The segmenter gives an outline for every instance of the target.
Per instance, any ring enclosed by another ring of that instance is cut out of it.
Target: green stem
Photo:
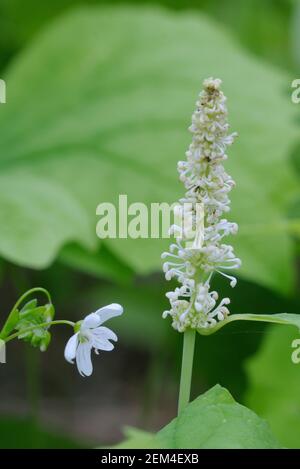
[[[193,362],[195,342],[196,331],[192,329],[188,329],[184,332],[183,345],[182,366],[181,370],[180,387],[179,393],[178,412],[178,416],[184,408],[188,405],[190,398],[191,382],[192,378]]]
[[[22,331],[19,331],[13,334],[12,334],[4,339],[3,338],[4,342],[7,342],[16,338],[18,338],[18,336],[22,335],[27,332],[30,332],[36,329],[44,327],[49,327],[53,325],[64,324],[69,325],[74,328],[75,324],[74,322],[66,320],[56,320],[54,321],[47,322],[43,323],[34,325],[36,326],[31,326],[27,328],[22,329]]]
[[[41,287],[36,287],[34,288],[33,288],[24,293],[17,301],[12,309],[12,311],[13,311],[18,308],[20,304],[24,301],[24,299],[33,293],[40,292],[40,293],[44,293],[48,300],[51,305],[52,303],[51,296],[47,290]]]

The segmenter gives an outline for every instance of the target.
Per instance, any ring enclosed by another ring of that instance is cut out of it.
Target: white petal
[[[91,358],[91,353],[92,345],[90,341],[85,342],[79,343],[76,354],[76,362],[79,373],[83,376],[89,376],[92,374],[93,368]]]
[[[93,334],[93,336],[97,336],[97,338],[109,340],[117,341],[118,339],[116,334],[110,329],[106,327],[103,326],[95,328],[92,332]]]
[[[68,362],[73,363],[74,358],[75,360],[77,346],[78,344],[78,333],[77,333],[72,336],[71,337],[68,341],[65,348],[64,355],[65,358]]]
[[[80,327],[87,328],[94,328],[100,325],[101,323],[101,321],[99,317],[96,313],[92,313],[85,317],[85,318],[82,323],[82,326]]]
[[[113,303],[113,304],[108,305],[99,309],[95,312],[99,316],[101,321],[100,324],[101,324],[110,319],[114,317],[120,316],[123,312],[123,308],[121,305]]]
[[[106,339],[95,336],[94,336],[92,340],[93,347],[97,350],[110,351],[111,351],[114,349],[114,345]]]

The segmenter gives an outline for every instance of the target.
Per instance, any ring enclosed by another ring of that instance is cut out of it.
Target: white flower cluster
[[[167,293],[171,306],[170,310],[163,313],[163,317],[172,316],[172,327],[181,332],[190,327],[199,329],[213,327],[217,321],[222,321],[229,313],[227,306],[230,302],[229,298],[225,298],[217,305],[218,297],[217,291],[210,291],[210,280],[215,271],[229,278],[231,287],[236,286],[236,279],[223,271],[240,268],[241,262],[235,255],[232,246],[222,243],[223,237],[237,232],[238,224],[229,222],[221,216],[230,210],[230,200],[228,195],[235,183],[231,177],[224,170],[223,161],[227,159],[226,150],[227,146],[232,144],[236,133],[228,134],[229,126],[227,118],[226,98],[220,88],[221,80],[210,78],[203,81],[204,90],[200,93],[192,119],[192,123],[189,129],[193,135],[192,142],[186,154],[186,161],[179,161],[178,166],[180,180],[184,183],[186,190],[185,197],[179,201],[180,212],[192,212],[192,222],[194,226],[195,238],[202,239],[202,243],[194,244],[192,248],[185,245],[187,240],[184,229],[169,250],[161,255],[166,261],[163,266],[166,279],[176,278],[181,285],[172,292]],[[198,223],[196,215],[199,203],[203,207],[204,219],[203,225]],[[175,235],[178,230],[179,226],[173,226],[172,230]],[[199,230],[204,232],[199,237]]]

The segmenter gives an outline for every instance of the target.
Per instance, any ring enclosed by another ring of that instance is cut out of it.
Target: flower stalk
[[[192,134],[192,141],[186,154],[186,160],[178,163],[179,177],[185,187],[185,196],[179,200],[175,210],[175,216],[181,216],[180,223],[172,225],[171,232],[176,240],[162,256],[165,261],[163,267],[167,281],[176,278],[180,285],[167,294],[170,304],[170,310],[164,312],[163,317],[171,316],[172,328],[184,333],[184,340],[179,400],[179,413],[189,402],[191,384],[195,338],[195,331],[204,332],[216,329],[216,325],[225,321],[229,314],[228,305],[231,301],[227,297],[218,302],[218,293],[212,290],[210,285],[214,274],[218,273],[228,279],[232,288],[238,280],[227,272],[240,267],[241,261],[235,256],[233,247],[223,242],[224,237],[237,232],[238,226],[222,216],[230,210],[230,202],[229,193],[235,184],[230,175],[226,173],[223,163],[227,158],[226,148],[233,143],[236,133],[229,134],[228,114],[226,104],[226,98],[220,88],[222,80],[210,78],[203,81],[203,90],[199,95],[189,130]]]
[[[4,342],[8,342],[16,338],[20,338],[22,335],[27,333],[32,332],[37,329],[37,325],[33,325],[23,329],[22,331],[18,331],[14,333],[3,339]],[[75,323],[71,321],[65,320],[55,320],[53,321],[45,322],[38,325],[39,328],[48,328],[51,326],[56,325],[60,325],[65,324],[63,325],[68,325],[74,328],[75,327]]]
[[[190,401],[191,384],[192,380],[193,361],[195,344],[196,333],[194,329],[189,329],[184,332],[183,337],[183,347],[182,362],[180,384],[179,396],[178,407],[178,416]]]

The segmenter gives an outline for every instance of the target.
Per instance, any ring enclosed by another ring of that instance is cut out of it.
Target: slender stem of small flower
[[[7,342],[16,338],[17,338],[25,333],[33,331],[33,330],[45,327],[49,327],[53,325],[55,325],[64,324],[69,325],[74,328],[75,324],[74,322],[66,320],[55,320],[53,321],[47,322],[39,324],[22,329],[22,331],[19,331],[3,339],[5,343],[6,342]]]
[[[178,415],[188,405],[190,398],[191,383],[192,379],[193,361],[194,355],[195,339],[196,331],[192,329],[188,329],[184,332],[183,343],[183,348],[182,363],[181,374],[179,395],[178,410]]]
[[[33,288],[24,293],[17,301],[12,309],[12,311],[13,311],[18,308],[20,304],[24,301],[25,298],[32,294],[37,292],[44,293],[48,300],[51,305],[52,302],[51,297],[48,291],[45,289],[41,287],[36,287],[34,288]]]

